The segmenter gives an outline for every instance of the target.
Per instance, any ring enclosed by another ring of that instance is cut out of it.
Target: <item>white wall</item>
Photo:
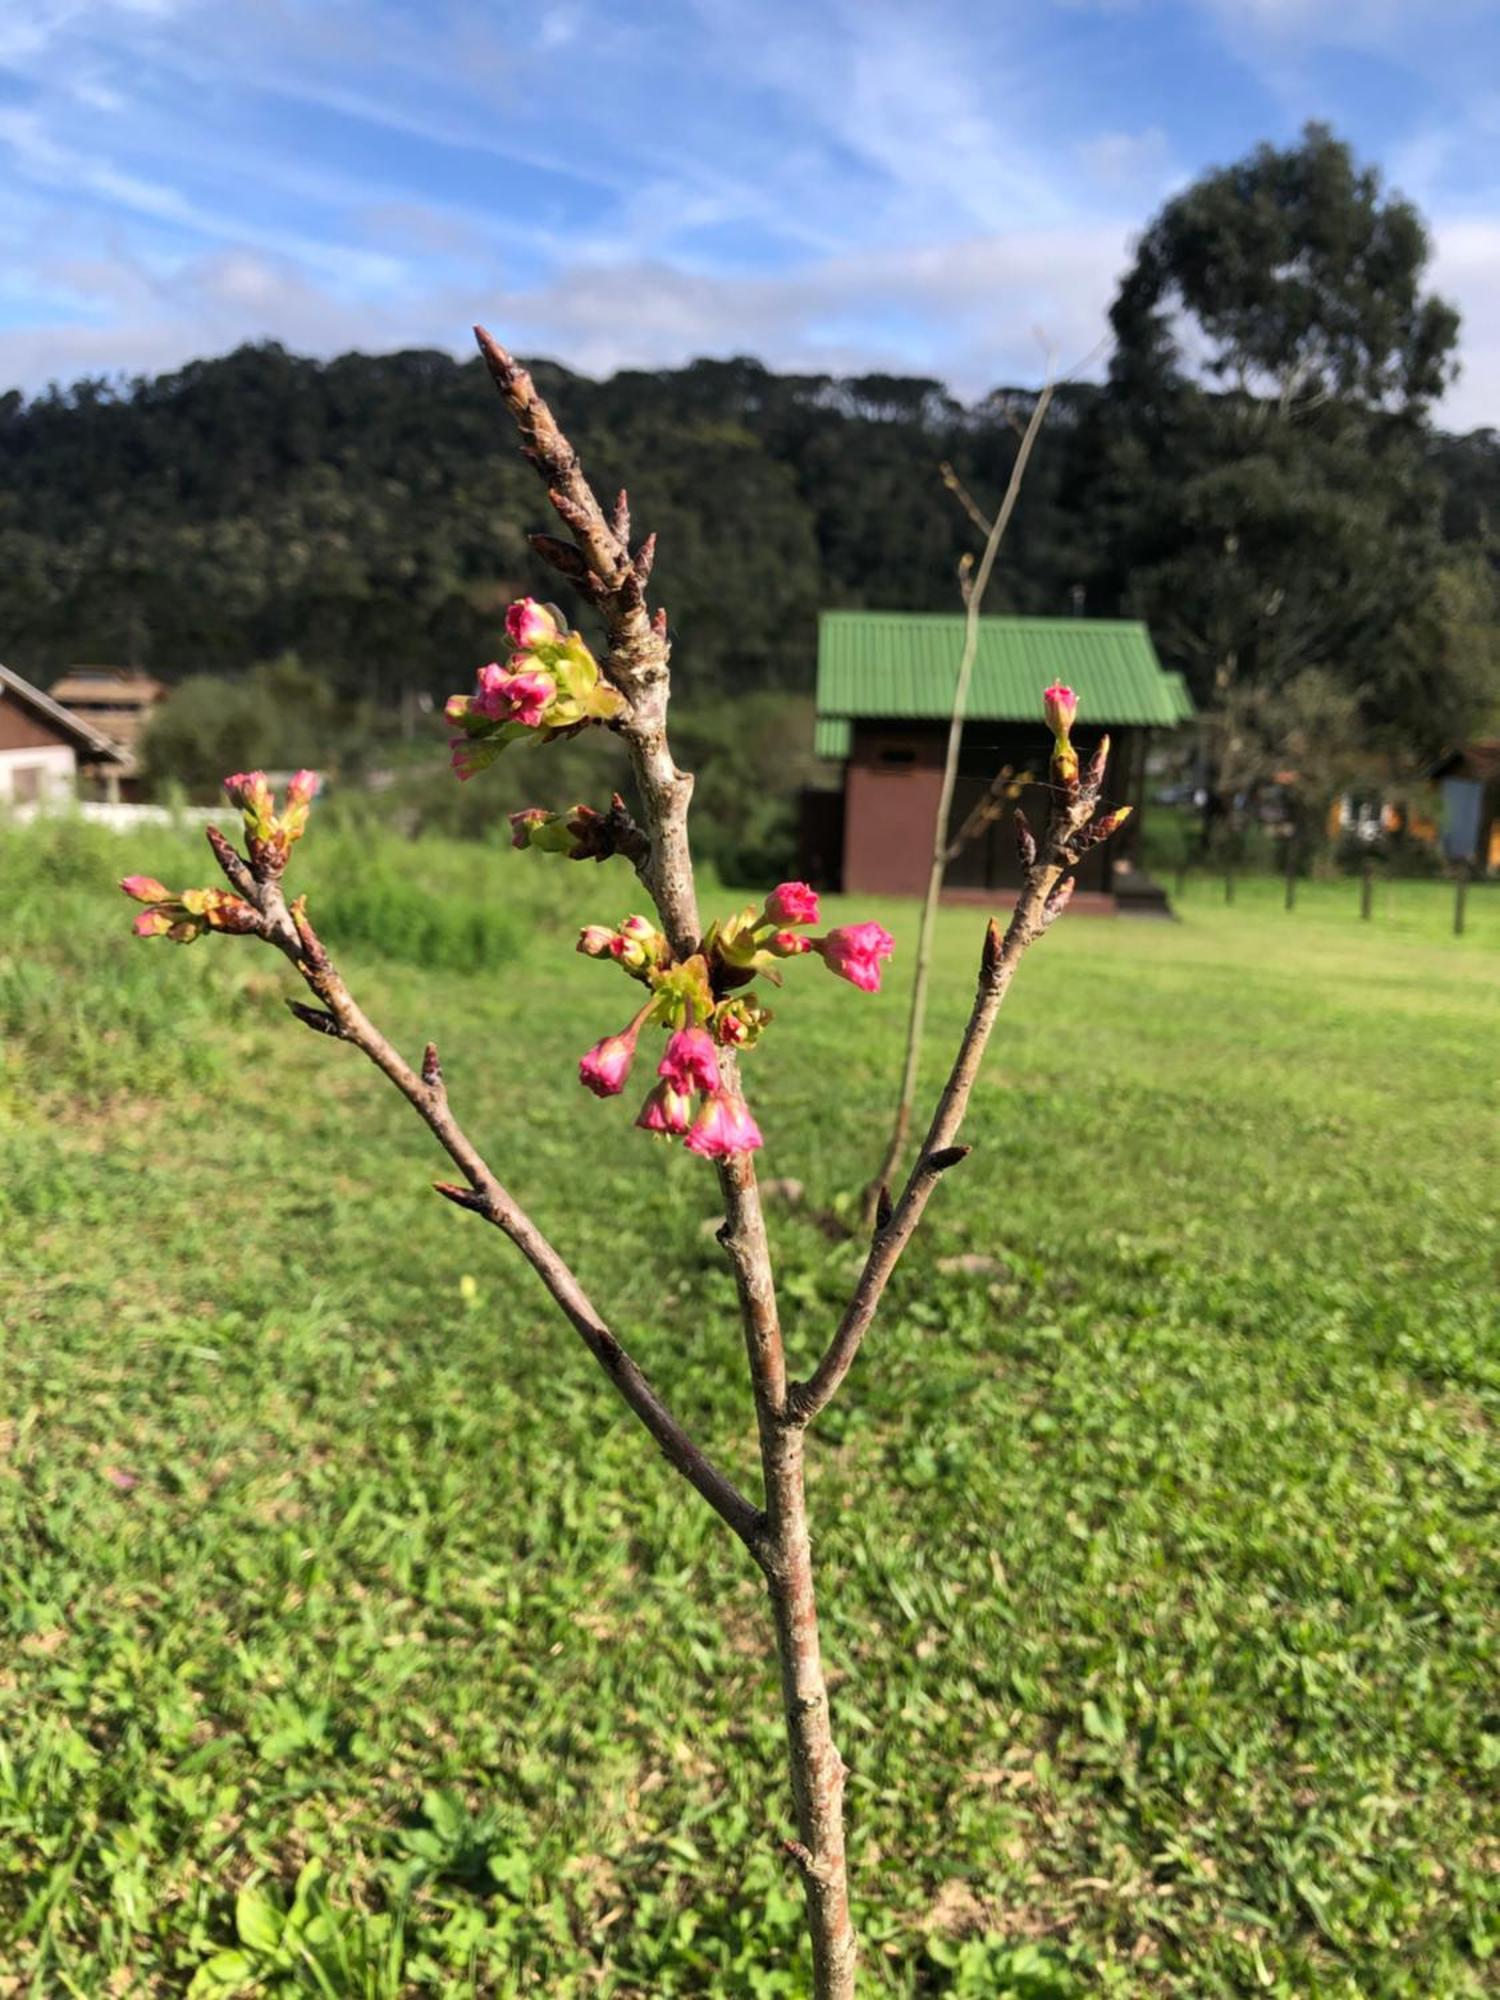
[[[41,799],[71,798],[75,787],[76,755],[69,744],[21,749],[0,750],[0,804],[17,803],[16,772],[26,770],[39,770],[38,791]]]

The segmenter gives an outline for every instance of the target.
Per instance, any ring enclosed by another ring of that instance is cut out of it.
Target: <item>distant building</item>
[[[0,664],[0,806],[35,807],[76,794],[80,777],[106,797],[117,798],[127,755],[104,731]]]
[[[121,797],[132,798],[140,791],[140,745],[154,712],[170,693],[166,685],[135,669],[94,666],[77,666],[69,668],[50,690],[53,699],[80,716],[116,744],[125,755],[120,771]]]
[[[1439,787],[1442,803],[1442,848],[1447,860],[1469,862],[1486,871],[1500,871],[1500,739],[1484,739],[1458,747],[1441,760],[1429,774]]]
[[[854,893],[917,897],[926,891],[951,708],[966,622],[961,615],[831,611],[820,618],[815,750],[841,768],[842,788],[803,795],[803,862],[823,884]],[[988,799],[992,813],[948,865],[946,889],[976,895],[1017,890],[1021,881],[1011,814],[1018,803],[1038,831],[1046,822],[1050,738],[1040,719],[1040,692],[1059,679],[1081,695],[1075,740],[1084,759],[1107,729],[1113,744],[1106,792],[1111,803],[1141,807],[1151,733],[1173,730],[1193,713],[1184,681],[1161,668],[1145,626],[1120,620],[982,618],[949,828],[953,836]],[[1122,903],[1129,897],[1165,906],[1165,899],[1133,863],[1138,823],[1090,852],[1078,870],[1079,890]]]

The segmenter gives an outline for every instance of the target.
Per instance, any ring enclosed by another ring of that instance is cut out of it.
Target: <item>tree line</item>
[[[1107,379],[1059,385],[989,601],[995,612],[1146,617],[1165,663],[1184,672],[1200,705],[1221,719],[1224,771],[1264,741],[1277,711],[1338,714],[1368,742],[1420,754],[1480,723],[1500,699],[1496,642],[1500,440],[1493,430],[1445,436],[1430,414],[1453,372],[1458,315],[1423,288],[1430,247],[1420,217],[1327,131],[1311,126],[1298,143],[1205,175],[1150,221],[1115,302]],[[441,698],[496,652],[500,608],[519,592],[567,600],[526,539],[540,519],[530,473],[500,449],[500,416],[478,363],[427,350],[317,362],[265,343],[149,380],[96,381],[0,399],[0,653],[42,684],[73,662],[137,663],[168,680],[233,674],[293,652],[333,697],[386,709],[414,690]],[[980,500],[1002,490],[1033,391],[1002,389],[969,404],[926,377],[781,374],[742,357],[593,380],[540,360],[535,375],[605,484],[646,466],[630,498],[636,524],[659,534],[658,571],[687,701],[812,686],[817,610],[841,606],[950,610],[974,528],[940,481],[944,460]]]

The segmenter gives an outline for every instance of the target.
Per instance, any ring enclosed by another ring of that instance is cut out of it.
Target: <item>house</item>
[[[1447,860],[1470,863],[1486,873],[1500,871],[1500,738],[1473,741],[1450,752],[1429,773],[1438,784],[1442,803],[1442,849]]]
[[[820,617],[815,751],[841,769],[840,789],[804,794],[803,859],[813,878],[850,893],[916,896],[926,891],[956,675],[964,641],[963,615],[831,611]],[[1040,718],[1041,691],[1059,679],[1079,691],[1080,711],[1073,738],[1085,760],[1106,728],[1113,744],[1106,790],[1111,803],[1141,806],[1151,733],[1175,729],[1193,710],[1182,676],[1163,672],[1145,626],[1122,621],[982,617],[949,827],[954,836],[969,823],[973,831],[947,869],[947,890],[983,894],[1017,890],[1022,879],[1010,815],[1018,803],[1038,830],[1046,821],[1050,737]],[[1088,853],[1078,870],[1079,889],[1121,903],[1128,895],[1165,906],[1164,898],[1133,864],[1139,821]]]
[[[30,807],[76,794],[80,774],[110,797],[116,796],[127,754],[96,725],[76,714],[8,668],[0,664],[0,806]]]
[[[113,741],[125,754],[119,772],[120,796],[135,797],[140,789],[140,744],[156,708],[170,693],[166,685],[135,669],[78,665],[68,669],[50,690],[52,697]]]

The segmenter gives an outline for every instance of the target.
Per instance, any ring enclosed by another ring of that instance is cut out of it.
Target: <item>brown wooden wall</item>
[[[8,688],[0,688],[0,751],[58,747],[69,747],[71,739],[28,705],[17,700]]]
[[[846,774],[843,879],[845,892],[918,897],[925,892],[931,857],[933,824],[939,800],[948,726],[940,723],[856,722]],[[1044,782],[1050,755],[1050,738],[1043,729],[974,722],[966,728],[949,830],[955,835],[1003,765],[1011,767],[1020,797],[1007,799],[1003,816],[972,840],[948,866],[947,882],[952,888],[1005,889],[1020,887],[1020,871],[1011,816],[1015,802],[1021,804],[1038,833],[1045,824],[1049,800]],[[1144,764],[1144,732],[1125,729],[1114,731],[1108,794],[1111,804],[1138,804]],[[1124,840],[1091,850],[1077,871],[1079,889],[1109,893],[1116,854],[1130,851]],[[1098,733],[1079,733],[1075,740],[1085,760],[1098,740]]]

